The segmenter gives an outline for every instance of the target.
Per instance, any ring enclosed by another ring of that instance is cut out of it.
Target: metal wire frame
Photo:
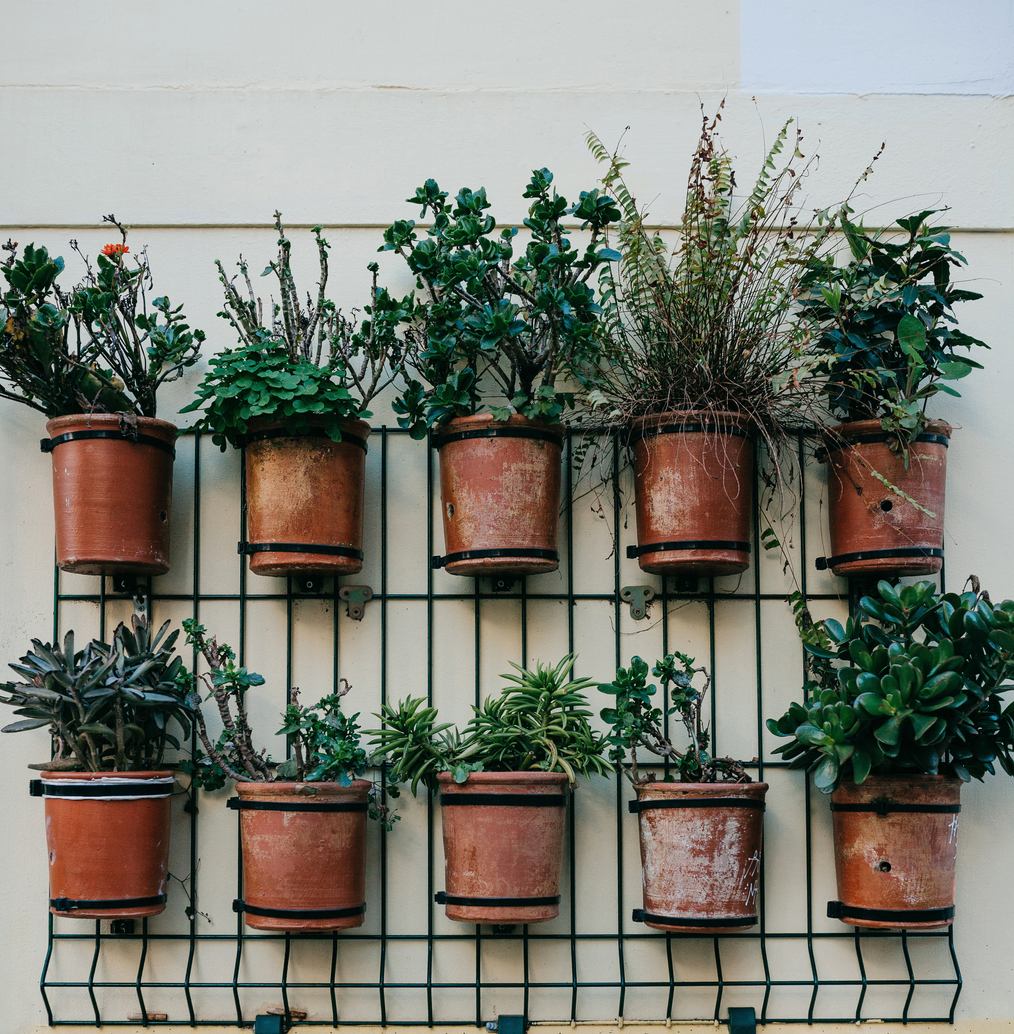
[[[304,989],[327,989],[331,1015],[325,1020],[296,1021],[293,1025],[339,1026],[389,1022],[388,992],[407,989],[425,992],[426,1010],[410,1019],[392,1021],[401,1026],[482,1025],[487,1018],[482,993],[495,989],[522,989],[524,1016],[529,1017],[530,992],[543,989],[571,990],[569,1015],[556,1017],[561,1022],[580,1022],[579,993],[586,989],[616,989],[618,1018],[623,1019],[627,989],[668,989],[665,1014],[639,1020],[671,1020],[678,992],[714,988],[713,1020],[720,1021],[727,989],[755,988],[758,1022],[854,1022],[865,1019],[952,1023],[963,983],[951,931],[878,932],[814,930],[810,783],[802,775],[805,796],[806,928],[789,932],[768,930],[762,859],[758,927],[750,932],[701,938],[697,935],[623,930],[629,905],[623,896],[624,789],[616,779],[616,932],[592,933],[579,931],[576,902],[576,827],[573,800],[568,808],[569,931],[565,933],[514,932],[442,934],[434,932],[434,811],[432,797],[427,802],[427,921],[425,931],[396,935],[388,930],[388,834],[380,832],[380,933],[246,934],[241,914],[234,934],[205,934],[198,928],[198,833],[196,808],[190,807],[190,919],[187,933],[155,933],[143,919],[140,932],[113,934],[98,920],[90,933],[65,932],[48,916],[48,947],[39,984],[51,1026],[82,1024],[125,1026],[136,1022],[102,1015],[95,991],[107,988],[134,989],[144,1026],[175,1024],[231,1026],[252,1023],[253,1017],[242,1009],[240,990],[276,988],[290,1022],[289,992]],[[480,700],[480,615],[483,601],[515,598],[520,604],[521,664],[528,662],[528,603],[535,600],[567,601],[569,649],[575,649],[574,603],[596,600],[612,604],[616,665],[622,664],[620,620],[620,564],[618,548],[613,555],[613,593],[576,593],[574,583],[572,435],[568,433],[565,469],[567,586],[565,593],[532,593],[522,578],[519,591],[507,594],[482,591],[478,578],[471,592],[434,594],[433,571],[428,569],[426,593],[388,592],[388,448],[391,438],[406,433],[383,425],[373,430],[380,449],[380,586],[370,605],[381,607],[380,699],[388,700],[388,607],[391,602],[411,600],[426,602],[428,700],[433,692],[433,616],[435,600],[471,601],[474,608],[475,702]],[[673,600],[703,602],[708,609],[710,670],[716,671],[715,603],[735,601],[755,609],[758,775],[786,764],[764,760],[763,729],[761,603],[786,600],[783,593],[762,593],[758,576],[751,592],[716,593],[712,579],[704,591],[674,593],[665,578],[659,600],[666,616]],[[200,592],[201,436],[193,435],[193,594],[165,594],[146,588],[149,608],[164,602],[190,602],[196,620],[203,602],[235,602],[239,609],[239,661],[243,663],[246,643],[247,567],[241,556],[238,594]],[[335,980],[340,942],[379,942],[377,980],[351,982]],[[294,942],[330,943],[330,982],[290,981],[289,971]],[[522,962],[522,981],[489,981],[482,976],[483,943],[490,940],[517,942]],[[714,980],[677,980],[673,942],[712,941],[715,966]],[[474,944],[475,977],[467,981],[434,981],[434,954],[448,941]],[[239,980],[244,945],[251,940],[280,942],[278,981]],[[578,974],[578,944],[613,941],[617,952],[618,980],[586,980]],[[547,941],[569,946],[570,981],[533,980],[529,946]],[[193,980],[195,952],[200,942],[234,943],[235,958],[230,979]],[[111,941],[138,944],[138,966],[134,981],[95,980],[103,949]],[[773,979],[767,951],[769,942],[796,942],[806,945],[810,979]],[[629,977],[625,949],[635,942],[656,942],[665,953],[668,980],[642,980]],[[93,949],[87,980],[49,979],[55,951],[62,942],[91,942]],[[728,979],[721,946],[729,939],[757,943],[764,979]],[[819,972],[815,944],[852,941],[859,978],[831,978]],[[104,578],[97,594],[66,593],[58,569],[54,579],[54,640],[59,636],[61,603],[74,601],[98,604],[100,638],[106,635],[106,605],[128,597],[107,591]],[[406,942],[426,944],[426,981],[403,981],[390,971],[389,945]],[[938,941],[945,950],[954,976],[942,979],[917,977],[910,952],[910,941]],[[183,979],[169,981],[144,978],[150,945],[162,942],[178,942],[180,961],[186,956]],[[902,953],[906,978],[869,976],[863,943],[885,942]],[[162,1021],[146,1019],[145,990],[179,989],[186,1003],[186,1014]],[[475,1014],[454,1020],[435,1016],[434,991],[474,988]],[[377,1013],[372,1021],[344,1019],[339,1012],[341,991],[367,988],[377,992]],[[831,1018],[814,1015],[821,988],[850,987],[858,991],[854,1013]],[[869,988],[904,988],[907,997],[900,1016],[870,1017],[863,1012]],[[194,991],[230,991],[236,1018],[210,1020],[197,1014]],[[256,594],[256,600],[286,601],[286,688],[292,681],[293,601],[321,596],[300,594],[290,578],[284,594]],[[921,987],[952,988],[947,1015],[909,1016],[914,996]],[[810,988],[806,1014],[770,1015],[771,992],[780,988]],[[91,1016],[59,1016],[49,993],[57,989],[86,990]],[[434,451],[427,448],[427,555],[434,553]],[[845,599],[837,594],[807,594],[806,534],[800,536],[800,588],[807,601]],[[614,439],[612,514],[616,530],[621,519],[618,439]],[[338,586],[330,595],[334,624],[333,684],[338,685]],[[754,542],[760,541],[758,492],[754,492]],[[663,653],[670,651],[668,621],[662,620]],[[718,693],[712,693],[712,727],[717,733]],[[241,896],[242,854],[237,857],[237,896]],[[805,460],[804,439],[800,437],[797,456],[800,471]],[[805,515],[805,479],[801,477],[799,506]],[[241,477],[242,511],[245,515],[245,487]]]

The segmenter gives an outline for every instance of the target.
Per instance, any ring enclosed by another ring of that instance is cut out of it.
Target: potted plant
[[[487,699],[461,731],[447,723],[437,724],[437,710],[420,698],[408,698],[394,707],[386,704],[379,715],[386,727],[371,733],[377,759],[387,758],[392,781],[408,783],[414,796],[421,783],[432,791],[439,789],[445,859],[445,890],[435,895],[450,919],[466,923],[515,924],[543,922],[558,916],[567,790],[576,783],[577,775],[608,772],[610,766],[602,755],[606,742],[590,728],[585,690],[590,680],[568,680],[575,658],[567,655],[553,668],[538,663],[534,671],[514,666],[518,674],[501,676],[509,683],[498,696]]]
[[[320,271],[316,294],[302,306],[290,265],[291,244],[285,234],[279,211],[274,214],[279,253],[261,275],[274,275],[279,293],[265,318],[264,305],[253,289],[247,262],[239,257],[240,285],[217,263],[226,303],[221,314],[238,334],[240,345],[215,356],[195,398],[182,412],[204,409],[196,427],[209,433],[224,452],[227,443],[243,449],[246,492],[246,540],[238,548],[250,556],[250,570],[261,575],[290,575],[300,573],[354,574],[362,569],[365,465],[371,400],[400,374],[402,358],[395,329],[407,312],[407,303],[398,302],[377,285],[377,264],[369,265],[374,281],[363,321],[345,315],[326,294],[329,273],[328,244],[319,225],[313,228]]]
[[[219,789],[228,777],[234,779],[238,796],[230,799],[227,806],[239,811],[243,874],[243,897],[233,903],[251,928],[300,932],[343,929],[362,925],[366,908],[366,822],[368,815],[387,820],[385,809],[370,802],[377,797],[370,782],[362,779],[368,758],[360,745],[358,714],[347,716],[341,710],[341,700],[352,687],[343,679],[338,690],[307,709],[298,702],[298,689],[292,689],[280,734],[289,737],[292,753],[287,760],[277,765],[253,744],[245,701],[247,689],[264,684],[263,677],[238,665],[229,645],[221,644],[195,621],[184,621],[188,642],[201,653],[210,671],[188,679],[198,736],[204,748],[187,769],[204,789]],[[212,743],[201,708],[200,681],[204,684],[224,727],[221,735]]]
[[[582,378],[598,420],[627,430],[635,482],[637,544],[626,551],[646,572],[725,575],[747,570],[753,517],[754,444],[757,437],[767,446],[774,480],[783,480],[778,457],[790,462],[792,450],[780,450],[786,431],[803,425],[811,402],[811,387],[794,376],[806,330],[790,318],[808,262],[819,252],[834,227],[836,216],[817,212],[815,233],[800,229],[800,190],[813,159],[800,165],[802,134],[789,138],[791,120],[782,127],[748,196],[735,203],[733,165],[717,134],[722,105],[712,120],[703,115],[701,135],[693,156],[678,243],[673,248],[647,226],[647,213],[630,192],[623,171],[628,163],[589,133],[588,146],[607,167],[602,186],[615,194],[622,211],[618,234],[623,261],[602,271],[603,291],[609,302],[604,361],[587,366]]]
[[[833,254],[815,261],[804,285],[803,310],[814,336],[813,371],[823,377],[827,404],[833,416],[846,421],[828,430],[823,453],[828,465],[831,557],[818,559],[818,569],[829,568],[837,575],[918,575],[938,572],[942,566],[946,463],[951,426],[926,415],[927,404],[940,392],[957,397],[958,392],[948,383],[982,367],[963,352],[984,343],[955,328],[954,304],[982,297],[955,284],[951,272],[967,262],[951,245],[948,228],[928,223],[937,212],[930,210],[897,221],[901,235],[886,231],[868,232],[844,216],[841,222],[852,260],[837,267]]]
[[[598,353],[596,330],[601,311],[588,280],[619,254],[601,246],[604,227],[619,215],[612,199],[596,191],[582,192],[574,205],[556,193],[549,170],[535,170],[523,196],[532,202],[524,223],[532,237],[523,252],[515,256],[516,227],[504,228],[497,236],[485,190],[462,189],[451,203],[433,180],[427,180],[409,201],[434,218],[425,240],[418,240],[414,220],[397,221],[384,232],[384,248],[403,255],[422,294],[406,330],[408,385],[393,407],[415,439],[428,434],[439,455],[445,554],[432,562],[455,575],[522,575],[556,570],[559,560],[557,544],[563,436],[560,419],[574,399],[560,384],[568,370]],[[591,231],[583,251],[576,248],[561,221],[569,215]]]
[[[6,260],[0,265],[7,287],[0,294],[0,396],[46,413],[48,438],[42,440],[42,451],[52,453],[57,562],[61,569],[84,574],[164,574],[169,568],[172,473],[177,427],[156,417],[157,390],[196,362],[204,333],[188,327],[181,306],[173,307],[167,296],[152,297],[152,277],[146,251],[130,257],[126,229],[111,214],[102,220],[118,228],[122,241],[104,246],[94,268],[86,257],[84,281],[65,292],[57,283],[64,259],[50,257],[45,248],[28,245],[20,257],[15,242],[5,244]]]
[[[619,668],[614,681],[598,688],[616,700],[600,714],[610,727],[611,757],[618,772],[629,777],[637,798],[627,803],[631,812],[638,815],[643,879],[643,908],[634,910],[633,919],[660,930],[709,935],[744,929],[756,924],[766,783],[752,782],[743,762],[711,756],[709,731],[702,723],[701,712],[711,680],[706,668],[695,666],[695,659],[678,652],[656,662],[650,672],[663,684],[663,706],[653,700],[657,687],[648,683],[648,664],[639,657],[633,657],[629,669]],[[679,750],[664,732],[665,718],[679,714],[689,741],[685,750]],[[640,768],[637,753],[642,747],[659,757],[665,766],[665,778]],[[700,690],[692,684],[696,674],[704,677]]]
[[[178,749],[191,733],[189,708],[178,685],[183,660],[173,653],[178,631],[166,635],[169,621],[152,638],[142,611],[137,610],[129,628],[120,623],[109,644],[93,640],[77,651],[72,630],[61,645],[32,640],[32,650],[10,667],[27,681],[0,685],[0,702],[14,707],[19,719],[1,730],[8,733],[48,727],[52,736],[53,760],[29,766],[43,772],[40,779],[31,781],[31,794],[44,797],[49,868],[50,910],[55,915],[86,918],[137,917],[157,914],[165,909],[173,773],[164,764],[167,745]],[[179,739],[168,728],[173,721],[180,727]]]
[[[953,899],[961,783],[995,771],[995,763],[1014,775],[1014,705],[1004,706],[1000,693],[1014,671],[1014,600],[993,606],[974,578],[972,592],[942,594],[928,581],[896,588],[881,580],[876,595],[861,598],[858,614],[843,626],[831,618],[813,624],[803,608],[800,617],[809,675],[802,703],[793,703],[781,718],[767,721],[769,731],[790,741],[775,750],[795,767],[812,771],[817,789],[831,795],[838,901],[828,903],[828,914],[854,926],[878,928],[925,928],[951,924],[954,914]]]

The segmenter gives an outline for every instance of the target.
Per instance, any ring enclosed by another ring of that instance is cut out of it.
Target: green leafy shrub
[[[575,366],[594,361],[599,352],[597,326],[602,312],[588,279],[604,265],[619,258],[619,253],[600,246],[605,227],[619,216],[613,199],[595,190],[582,192],[572,205],[553,188],[553,174],[545,169],[535,171],[522,197],[532,201],[525,223],[532,240],[517,257],[513,243],[518,227],[503,228],[498,235],[485,190],[461,189],[452,203],[434,180],[427,180],[408,201],[420,206],[422,218],[432,211],[433,225],[419,241],[413,219],[396,221],[385,232],[383,250],[395,251],[405,259],[422,294],[407,328],[409,384],[394,405],[400,424],[420,439],[433,424],[482,411],[488,397],[500,395],[504,401],[488,406],[495,418],[504,421],[514,412],[533,419],[556,421],[573,402],[573,395],[558,388],[557,381]],[[561,221],[570,215],[591,233],[583,252],[575,246]]]
[[[848,778],[859,785],[871,773],[952,773],[967,781],[994,772],[996,760],[1005,772],[1014,775],[1014,704],[1004,705],[1002,695],[1014,673],[1014,600],[993,606],[984,592],[939,593],[929,581],[897,588],[881,580],[876,596],[862,597],[858,616],[843,625],[832,619],[805,624],[804,647],[811,659],[803,703],[793,703],[782,717],[766,722],[770,733],[790,740],[775,750],[797,767],[813,771],[815,786],[829,793]]]

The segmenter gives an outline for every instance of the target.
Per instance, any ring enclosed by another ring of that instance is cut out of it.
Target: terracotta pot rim
[[[284,427],[286,422],[284,419],[277,419],[273,417],[259,417],[248,421],[248,433],[257,433]],[[340,423],[343,428],[365,439],[369,436],[372,430],[371,425],[364,419],[357,417],[341,418]],[[320,427],[324,422],[322,418],[310,417],[307,421],[311,427]],[[306,435],[294,434],[288,437],[299,439],[306,437]]]
[[[237,792],[242,796],[293,796],[301,798],[310,798],[326,796],[338,796],[363,793],[369,790],[372,784],[368,781],[356,779],[346,786],[331,781],[309,782],[298,782],[294,781],[284,782],[236,781],[235,786]]]
[[[681,794],[705,797],[716,796],[734,796],[738,794],[745,796],[763,796],[769,788],[769,783],[754,781],[749,783],[720,782],[712,783],[679,783],[653,782],[635,785],[634,789],[639,795],[643,791],[648,791],[674,795]]]
[[[120,414],[97,413],[91,414],[83,413],[55,417],[47,421],[46,427],[51,437],[55,437],[55,432],[63,431],[80,424],[90,425],[102,427],[111,426],[119,427],[120,419]],[[176,437],[178,430],[177,425],[159,418],[140,416],[136,416],[136,421],[139,428],[143,428],[147,431],[161,431],[171,435],[172,439]]]
[[[880,433],[883,429],[880,419],[868,419],[856,421],[846,422],[824,429],[824,437],[832,442],[836,439],[854,437],[871,433]],[[923,433],[943,434],[949,439],[954,429],[947,421],[933,419],[927,422]]]
[[[93,772],[89,771],[46,771],[32,770],[43,780],[59,779],[82,780],[98,780],[106,778],[131,779],[140,781],[158,779],[175,778],[174,770],[114,771]]]
[[[833,792],[831,796],[843,789],[859,792],[878,786],[945,786],[962,785],[963,781],[957,775],[918,773],[901,773],[875,774],[871,773],[863,783],[857,784],[850,780],[846,780]]]
[[[565,429],[563,425],[525,417],[519,414],[512,414],[507,421],[497,421],[491,413],[482,413],[456,417],[433,426],[433,434],[438,437],[442,434],[453,430],[490,425],[497,427],[518,426],[533,426],[543,428],[553,433],[558,433],[562,438],[565,434]]]
[[[688,409],[683,410],[677,409],[655,414],[648,414],[631,419],[628,426],[632,430],[639,430],[652,426],[676,420],[683,420],[703,418],[731,423],[745,430],[750,431],[754,429],[754,420],[742,412],[726,410]]]
[[[444,784],[455,786],[466,786],[470,783],[527,783],[533,785],[551,785],[569,782],[566,773],[556,772],[530,771],[532,772],[474,772],[470,773],[465,783],[453,783],[453,773],[449,772],[438,773],[437,777],[442,789]]]

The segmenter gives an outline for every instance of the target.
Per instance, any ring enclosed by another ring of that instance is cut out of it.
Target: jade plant
[[[512,664],[517,673],[500,676],[508,683],[499,695],[487,699],[480,707],[473,707],[473,716],[463,729],[437,721],[438,711],[422,698],[408,698],[395,706],[385,705],[377,716],[386,726],[370,732],[375,759],[388,761],[391,781],[409,784],[414,796],[421,784],[432,790],[438,786],[437,774],[450,771],[456,783],[466,782],[471,772],[489,771],[512,772],[534,771],[564,772],[573,785],[578,775],[602,774],[611,770],[604,753],[606,741],[588,725],[591,712],[584,691],[592,681],[569,679],[576,658],[569,654],[553,667],[538,663],[533,671]]]
[[[994,605],[973,579],[973,591],[944,594],[928,581],[896,588],[886,581],[879,582],[876,595],[862,597],[857,615],[843,624],[831,618],[811,623],[804,609],[799,610],[809,677],[802,702],[793,703],[781,718],[767,720],[768,731],[789,741],[775,750],[795,767],[813,771],[816,788],[828,794],[846,780],[861,784],[870,776],[898,773],[953,774],[966,781],[994,773],[996,764],[1014,776],[1014,704],[1004,702],[1003,694],[1014,674],[1014,600]]]
[[[227,321],[239,337],[239,344],[210,359],[211,367],[197,391],[197,397],[181,412],[203,411],[198,424],[224,451],[227,442],[240,447],[253,421],[278,421],[295,436],[319,426],[332,440],[341,441],[341,424],[344,419],[370,416],[370,401],[402,374],[403,352],[395,330],[411,311],[411,299],[399,301],[377,284],[378,265],[371,262],[372,288],[362,319],[346,314],[327,296],[330,247],[319,224],[312,229],[320,271],[315,295],[307,294],[304,308],[291,270],[291,242],[286,236],[280,212],[274,212],[274,225],[278,235],[278,253],[260,275],[273,278],[278,295],[266,308],[254,289],[247,261],[239,256],[239,277],[230,277],[220,261],[216,263],[224,294],[224,309],[218,315]]]
[[[168,633],[168,620],[152,637],[143,610],[137,609],[129,626],[118,624],[109,643],[92,640],[78,651],[73,631],[67,632],[62,645],[32,640],[32,650],[10,667],[27,681],[0,685],[0,702],[14,707],[19,720],[3,728],[2,732],[17,732],[49,727],[52,736],[53,760],[30,767],[43,770],[104,771],[125,772],[159,769],[163,765],[167,747],[178,749],[191,735],[191,709],[180,687],[183,660],[173,652],[179,631]],[[174,721],[179,730],[179,738],[169,728]]]
[[[648,683],[649,666],[641,657],[633,656],[629,668],[618,668],[614,682],[599,684],[598,690],[615,698],[615,703],[601,711],[601,717],[609,726],[610,757],[618,771],[626,775],[634,785],[657,781],[654,771],[640,769],[637,754],[638,748],[646,749],[660,758],[667,771],[662,781],[692,783],[751,782],[744,763],[725,757],[715,757],[709,752],[710,732],[703,724],[701,713],[710,684],[710,676],[706,667],[695,667],[695,659],[677,651],[654,664],[650,675],[661,680],[664,696],[668,689],[669,704],[660,707],[656,698],[657,686]],[[676,748],[665,731],[666,719],[677,714],[686,731],[689,745],[683,750]],[[703,675],[703,686],[694,686],[695,675]],[[670,765],[676,772],[669,775]]]
[[[406,260],[420,293],[406,331],[409,384],[394,404],[400,424],[422,439],[432,425],[488,409],[498,421],[515,414],[555,422],[575,400],[559,383],[574,368],[593,361],[600,352],[598,326],[602,313],[590,280],[608,263],[620,258],[617,251],[602,246],[605,227],[620,216],[612,198],[596,190],[582,191],[574,204],[557,193],[549,169],[535,170],[522,196],[531,202],[524,224],[532,237],[522,251],[514,252],[518,227],[497,228],[485,190],[461,189],[452,201],[432,178],[408,200],[434,221],[421,241],[414,220],[398,220],[385,231],[382,250],[395,251]],[[576,246],[562,221],[570,216],[589,232],[583,250]]]
[[[985,343],[957,329],[954,304],[983,297],[956,284],[952,273],[966,264],[966,259],[952,246],[948,227],[929,225],[938,210],[928,210],[896,221],[901,233],[890,230],[869,232],[843,215],[841,223],[851,260],[839,267],[833,253],[813,260],[800,294],[805,323],[814,337],[810,367],[822,379],[828,407],[834,416],[849,421],[879,419],[894,450],[900,450],[925,429],[927,404],[939,393],[955,396],[959,394],[949,383],[983,367],[967,354],[973,347],[987,347]]]
[[[19,258],[17,243],[9,241],[2,248],[8,253],[0,268],[7,286],[0,293],[0,397],[24,404],[51,417],[83,413],[122,413],[131,416],[156,417],[158,392],[163,384],[177,379],[198,360],[204,332],[190,328],[180,306],[173,306],[167,295],[154,296],[152,274],[146,250],[131,256],[125,227],[111,214],[102,219],[116,228],[122,240],[104,246],[93,266],[74,240],[70,244],[86,264],[83,281],[64,290],[57,281],[65,266],[62,257],[51,257],[47,249],[28,244]]]

